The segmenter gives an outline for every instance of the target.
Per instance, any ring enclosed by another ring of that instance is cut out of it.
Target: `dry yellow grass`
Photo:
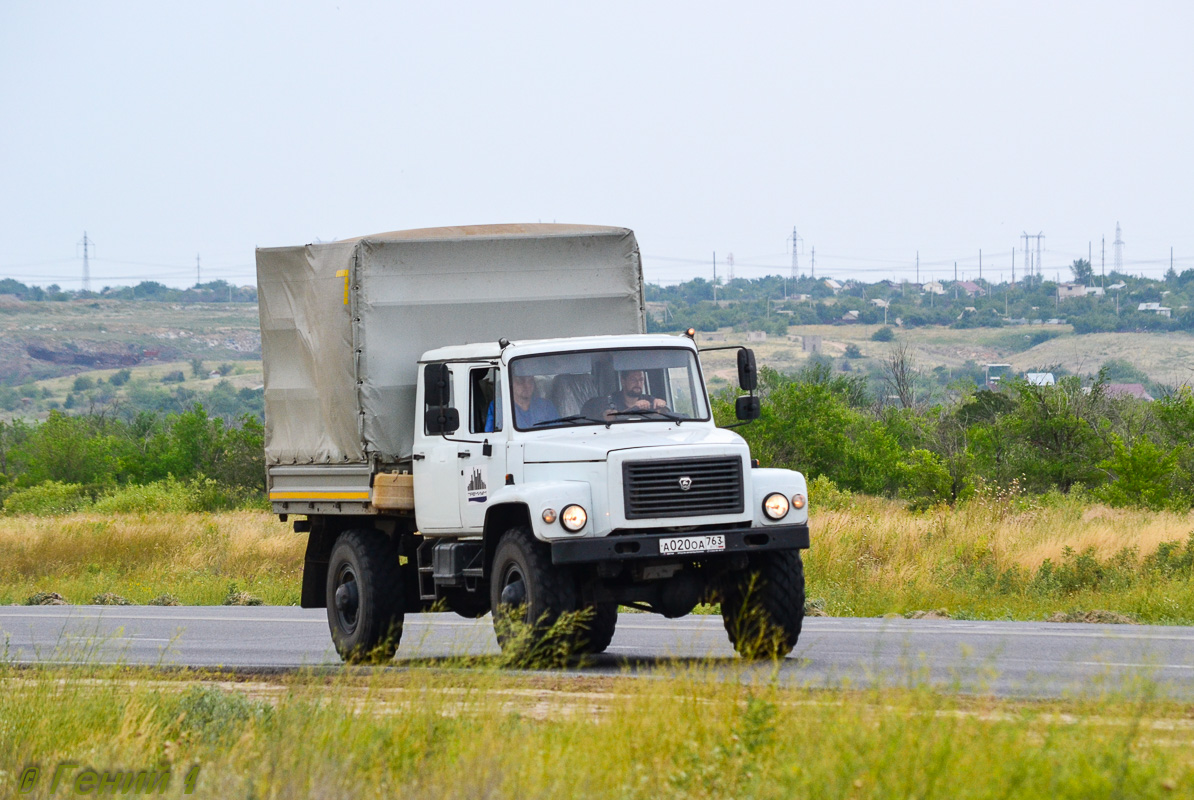
[[[819,509],[813,496],[812,547],[805,556],[810,596],[822,598],[830,614],[865,615],[943,608],[978,617],[1042,618],[1050,612],[1078,607],[1116,610],[1144,621],[1187,623],[1194,618],[1194,586],[1185,574],[1156,574],[1143,569],[1147,559],[1164,542],[1178,542],[1183,548],[1194,529],[1194,514],[1110,508],[1056,496],[1043,503],[1012,498],[980,499],[923,513],[911,513],[894,501],[856,496],[839,509]],[[1038,577],[1046,560],[1055,568],[1073,568],[1075,556],[1088,552],[1097,564],[1086,563],[1086,572],[1051,583]],[[1105,566],[1116,558],[1114,575]]]
[[[110,591],[141,604],[163,594],[175,594],[183,603],[221,602],[231,582],[271,602],[296,602],[306,540],[270,514],[244,511],[212,514],[125,514],[106,516],[85,513],[59,517],[0,517],[0,601],[20,602],[35,591],[56,591],[75,602],[87,602],[94,594]]]

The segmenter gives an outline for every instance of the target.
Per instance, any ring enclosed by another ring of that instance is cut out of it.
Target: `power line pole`
[[[201,283],[200,258],[200,256],[197,252],[196,259],[196,289]]]
[[[83,260],[82,287],[83,291],[90,292],[91,288],[89,269],[89,245],[93,245],[94,241],[90,241],[85,230],[84,235],[81,241],[83,248]]]
[[[919,273],[919,250],[916,253],[916,283],[920,286]]]
[[[979,253],[979,281],[982,282],[982,251],[980,248]]]
[[[811,266],[810,268],[811,272],[811,276],[815,281],[815,245],[811,252]]]
[[[1015,248],[1012,249],[1011,256],[1012,256],[1011,263],[1011,286],[1015,286]]]
[[[1105,287],[1105,236],[1101,238],[1101,286]]]
[[[728,281],[733,282],[735,278],[734,271],[734,257],[732,252],[727,255],[728,273],[729,271]]]

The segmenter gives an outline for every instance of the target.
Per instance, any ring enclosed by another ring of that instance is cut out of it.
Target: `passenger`
[[[585,404],[582,415],[596,419],[604,418],[608,421],[615,417],[615,412],[633,410],[649,411],[654,410],[667,411],[667,405],[664,399],[644,394],[645,386],[645,373],[641,370],[627,370],[620,373],[621,389],[606,397],[594,397]]]
[[[527,375],[521,376],[516,375],[511,378],[511,389],[514,406],[516,426],[521,429],[533,428],[537,423],[555,420],[560,416],[552,403],[535,395],[536,384],[534,376]],[[490,402],[485,425],[485,432],[495,431],[495,404]]]

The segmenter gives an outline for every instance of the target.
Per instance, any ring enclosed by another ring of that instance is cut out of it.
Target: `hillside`
[[[223,384],[224,392],[258,391],[261,385],[260,346],[257,309],[254,303],[183,303],[97,299],[31,302],[4,295],[0,299],[0,410],[7,416],[44,417],[51,408],[101,408],[136,394],[141,407],[174,408]],[[995,328],[956,328],[928,325],[896,330],[897,340],[907,346],[915,365],[927,383],[943,387],[955,379],[978,379],[984,363],[1007,362],[1020,372],[1047,368],[1070,374],[1092,374],[1110,360],[1133,366],[1156,385],[1173,386],[1194,381],[1194,335],[1182,332],[1076,334],[1069,325],[1024,325]],[[874,383],[893,344],[872,340],[880,325],[879,324],[791,325],[783,336],[771,332],[763,342],[752,342],[760,364],[791,373],[816,358],[836,369],[870,376]],[[736,374],[733,351],[707,354],[704,361],[714,389],[733,382]],[[723,327],[719,334],[698,333],[698,343],[706,345],[746,343],[746,334]],[[803,350],[805,337],[821,337],[820,355]],[[128,384],[108,382],[120,371],[127,370]],[[89,391],[88,379],[100,384],[101,392]]]

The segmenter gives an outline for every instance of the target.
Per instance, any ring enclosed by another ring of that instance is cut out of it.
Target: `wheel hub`
[[[524,581],[519,577],[514,577],[503,589],[500,598],[502,605],[515,608],[525,605],[527,601],[526,587]]]
[[[339,615],[345,626],[350,628],[355,624],[359,608],[359,591],[355,580],[348,580],[337,587],[334,597],[335,605]]]

